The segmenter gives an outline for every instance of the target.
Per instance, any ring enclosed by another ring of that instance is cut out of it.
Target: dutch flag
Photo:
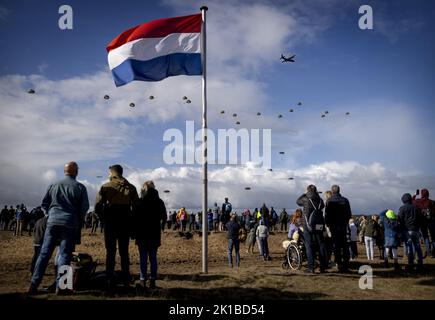
[[[116,86],[122,86],[134,80],[147,81],[159,81],[168,77],[180,75],[202,75],[200,39],[202,20],[201,13],[192,15],[155,20],[135,27],[125,31],[112,40],[107,47],[108,55],[108,61]]]

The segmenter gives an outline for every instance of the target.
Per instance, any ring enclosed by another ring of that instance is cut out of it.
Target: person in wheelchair
[[[282,245],[285,250],[284,260],[282,266],[284,268],[289,268],[296,270],[300,269],[302,264],[302,260],[305,255],[302,220],[302,209],[297,209],[294,213],[291,222],[289,226],[288,239],[283,241]]]
[[[292,220],[289,227],[288,238],[291,241],[296,241],[297,243],[297,237],[299,236],[299,232],[300,228],[302,225],[302,210],[297,208],[293,215]],[[296,239],[292,238],[296,235]]]

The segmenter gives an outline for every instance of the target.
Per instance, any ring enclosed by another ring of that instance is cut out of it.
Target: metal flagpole
[[[203,5],[200,9],[202,14],[201,44],[202,72],[202,102],[203,106],[202,121],[202,135],[203,143],[202,147],[203,155],[203,188],[202,211],[202,234],[203,238],[202,245],[202,273],[208,273],[208,220],[207,216],[208,202],[208,190],[207,167],[208,163],[207,162],[207,102],[206,79],[206,12],[209,8]]]

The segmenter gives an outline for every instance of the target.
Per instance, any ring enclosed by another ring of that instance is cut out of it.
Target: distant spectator
[[[187,217],[187,213],[184,207],[182,207],[178,213],[177,216],[177,220],[181,228],[181,231],[184,232],[186,231]],[[193,212],[192,213],[193,215]],[[194,220],[194,217],[193,218]]]
[[[271,220],[269,216],[269,210],[266,205],[266,204],[263,203],[262,207],[260,209],[261,218],[264,222],[264,225],[267,227],[271,226],[270,225],[270,220]]]
[[[264,262],[270,260],[268,242],[269,233],[269,229],[265,224],[264,219],[260,220],[260,224],[257,229],[256,233],[256,237],[258,240],[261,246],[261,251],[263,258]]]
[[[225,226],[228,231],[227,233],[228,243],[228,259],[229,267],[232,268],[233,266],[233,260],[232,253],[233,249],[235,250],[236,262],[236,266],[239,267],[240,265],[240,254],[239,250],[240,245],[239,236],[240,226],[237,222],[235,213],[230,216],[230,220]]]
[[[279,220],[280,226],[280,230],[286,232],[287,232],[288,223],[289,219],[288,214],[285,209],[286,208],[283,208],[280,214]]]
[[[256,241],[256,231],[258,226],[259,225],[253,222],[252,221],[247,237],[247,242],[248,246],[247,253],[249,253],[253,254]]]
[[[213,213],[212,209],[209,208],[207,211],[207,221],[208,231],[210,231],[210,233],[213,229]]]
[[[354,222],[354,219],[350,219],[349,222],[350,242],[350,248],[351,260],[354,260],[358,258],[358,250],[357,246],[358,240],[358,233],[357,228]]]
[[[273,207],[271,207],[270,214],[270,218],[271,222],[270,225],[270,229],[271,231],[275,231],[277,222],[278,222],[278,218],[279,218],[277,213]]]
[[[97,233],[97,229],[100,222],[100,220],[96,211],[95,210],[91,212],[91,234],[95,234]]]
[[[2,230],[6,230],[4,229],[5,221],[7,218],[9,214],[9,211],[6,204],[5,206],[0,213],[0,227]]]
[[[196,217],[194,212],[193,211],[188,215],[189,217],[189,223],[188,227],[189,231],[195,230],[196,228]]]
[[[20,204],[22,205],[17,205],[16,210],[15,216],[16,222],[15,236],[23,236],[23,228],[25,216],[25,209],[24,204]]]
[[[217,204],[218,203],[214,203],[213,214],[213,228],[214,232],[217,232],[219,229],[219,208]]]
[[[367,221],[366,217],[365,215],[361,215],[359,219],[358,229],[359,231],[359,239],[360,243],[365,243],[363,231],[363,229]]]
[[[179,226],[177,222],[177,212],[174,210],[171,216],[171,219],[173,230],[178,230],[179,228]]]
[[[380,259],[383,260],[384,260],[384,254],[385,250],[384,245],[384,228],[382,220],[376,215],[374,215],[373,218],[376,221],[377,225],[377,229],[375,241],[377,246],[380,253]]]
[[[170,210],[167,214],[166,226],[168,230],[171,230],[172,224],[172,213]]]
[[[230,219],[231,214],[233,209],[232,210],[232,205],[229,201],[227,197],[224,199],[224,203],[222,205],[222,211],[221,209],[222,215],[222,222],[224,228],[225,226]]]

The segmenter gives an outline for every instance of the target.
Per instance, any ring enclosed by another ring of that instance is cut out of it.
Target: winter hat
[[[389,210],[386,212],[386,216],[388,219],[392,219],[392,220],[396,219],[396,215],[393,210]]]

